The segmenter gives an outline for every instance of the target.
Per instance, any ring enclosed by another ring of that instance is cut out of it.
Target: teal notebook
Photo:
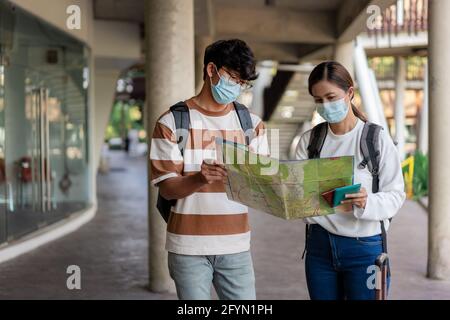
[[[353,185],[337,188],[334,190],[333,203],[333,207],[335,207],[341,204],[341,201],[345,200],[345,195],[348,194],[356,193],[360,192],[361,184],[356,184],[354,185]]]

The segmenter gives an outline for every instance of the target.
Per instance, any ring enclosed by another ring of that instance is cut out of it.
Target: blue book
[[[333,201],[333,207],[335,207],[341,204],[341,201],[346,200],[345,195],[348,194],[356,193],[360,192],[361,184],[356,184],[354,185],[353,185],[337,188],[334,190]]]

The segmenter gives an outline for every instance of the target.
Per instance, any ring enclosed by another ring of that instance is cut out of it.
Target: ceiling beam
[[[94,18],[100,20],[106,20],[123,21],[139,23],[144,23],[144,1],[140,0],[129,0],[125,1],[111,0],[93,0],[93,10]]]
[[[318,61],[329,60],[333,58],[333,50],[334,46],[332,45],[326,45],[319,48],[319,49],[307,54],[300,57],[300,61],[301,63],[312,62]]]
[[[214,36],[215,32],[214,13],[213,5],[213,1],[207,0],[194,0],[194,14],[195,34],[196,36],[205,37],[210,37]]]
[[[366,11],[369,6],[372,5],[378,6],[381,14],[385,9],[391,5],[396,3],[396,0],[344,0],[337,12],[337,22],[336,20],[337,37],[339,42],[345,42],[353,40],[362,32],[366,30],[367,21],[372,13]]]
[[[255,41],[244,39],[242,40],[246,41],[252,50],[257,60],[261,61],[264,60],[285,61],[288,62],[298,62],[298,45],[296,44],[275,43],[271,43]]]
[[[270,7],[271,8],[222,7],[220,8],[215,8],[216,35],[222,38],[239,37],[243,37],[257,41],[262,41],[292,43],[333,43],[335,40],[335,31],[336,19],[333,12],[325,11],[304,12],[282,8]]]

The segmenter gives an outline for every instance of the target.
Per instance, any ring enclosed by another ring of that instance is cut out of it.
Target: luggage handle
[[[388,268],[389,258],[387,253],[383,252],[376,259],[375,264],[377,267],[376,283],[375,292],[376,296],[376,300],[386,300],[387,298],[387,284]]]

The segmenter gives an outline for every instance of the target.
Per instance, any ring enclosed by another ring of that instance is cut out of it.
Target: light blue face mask
[[[316,103],[317,111],[321,117],[325,119],[329,123],[336,123],[340,122],[346,118],[349,108],[344,98],[338,100],[334,101],[327,102],[321,103]]]
[[[215,85],[211,82],[211,89],[213,97],[218,104],[227,104],[237,100],[237,99],[241,93],[241,87],[239,83],[234,83],[230,81],[225,80],[219,73],[216,67],[216,71],[219,76],[219,82]]]

